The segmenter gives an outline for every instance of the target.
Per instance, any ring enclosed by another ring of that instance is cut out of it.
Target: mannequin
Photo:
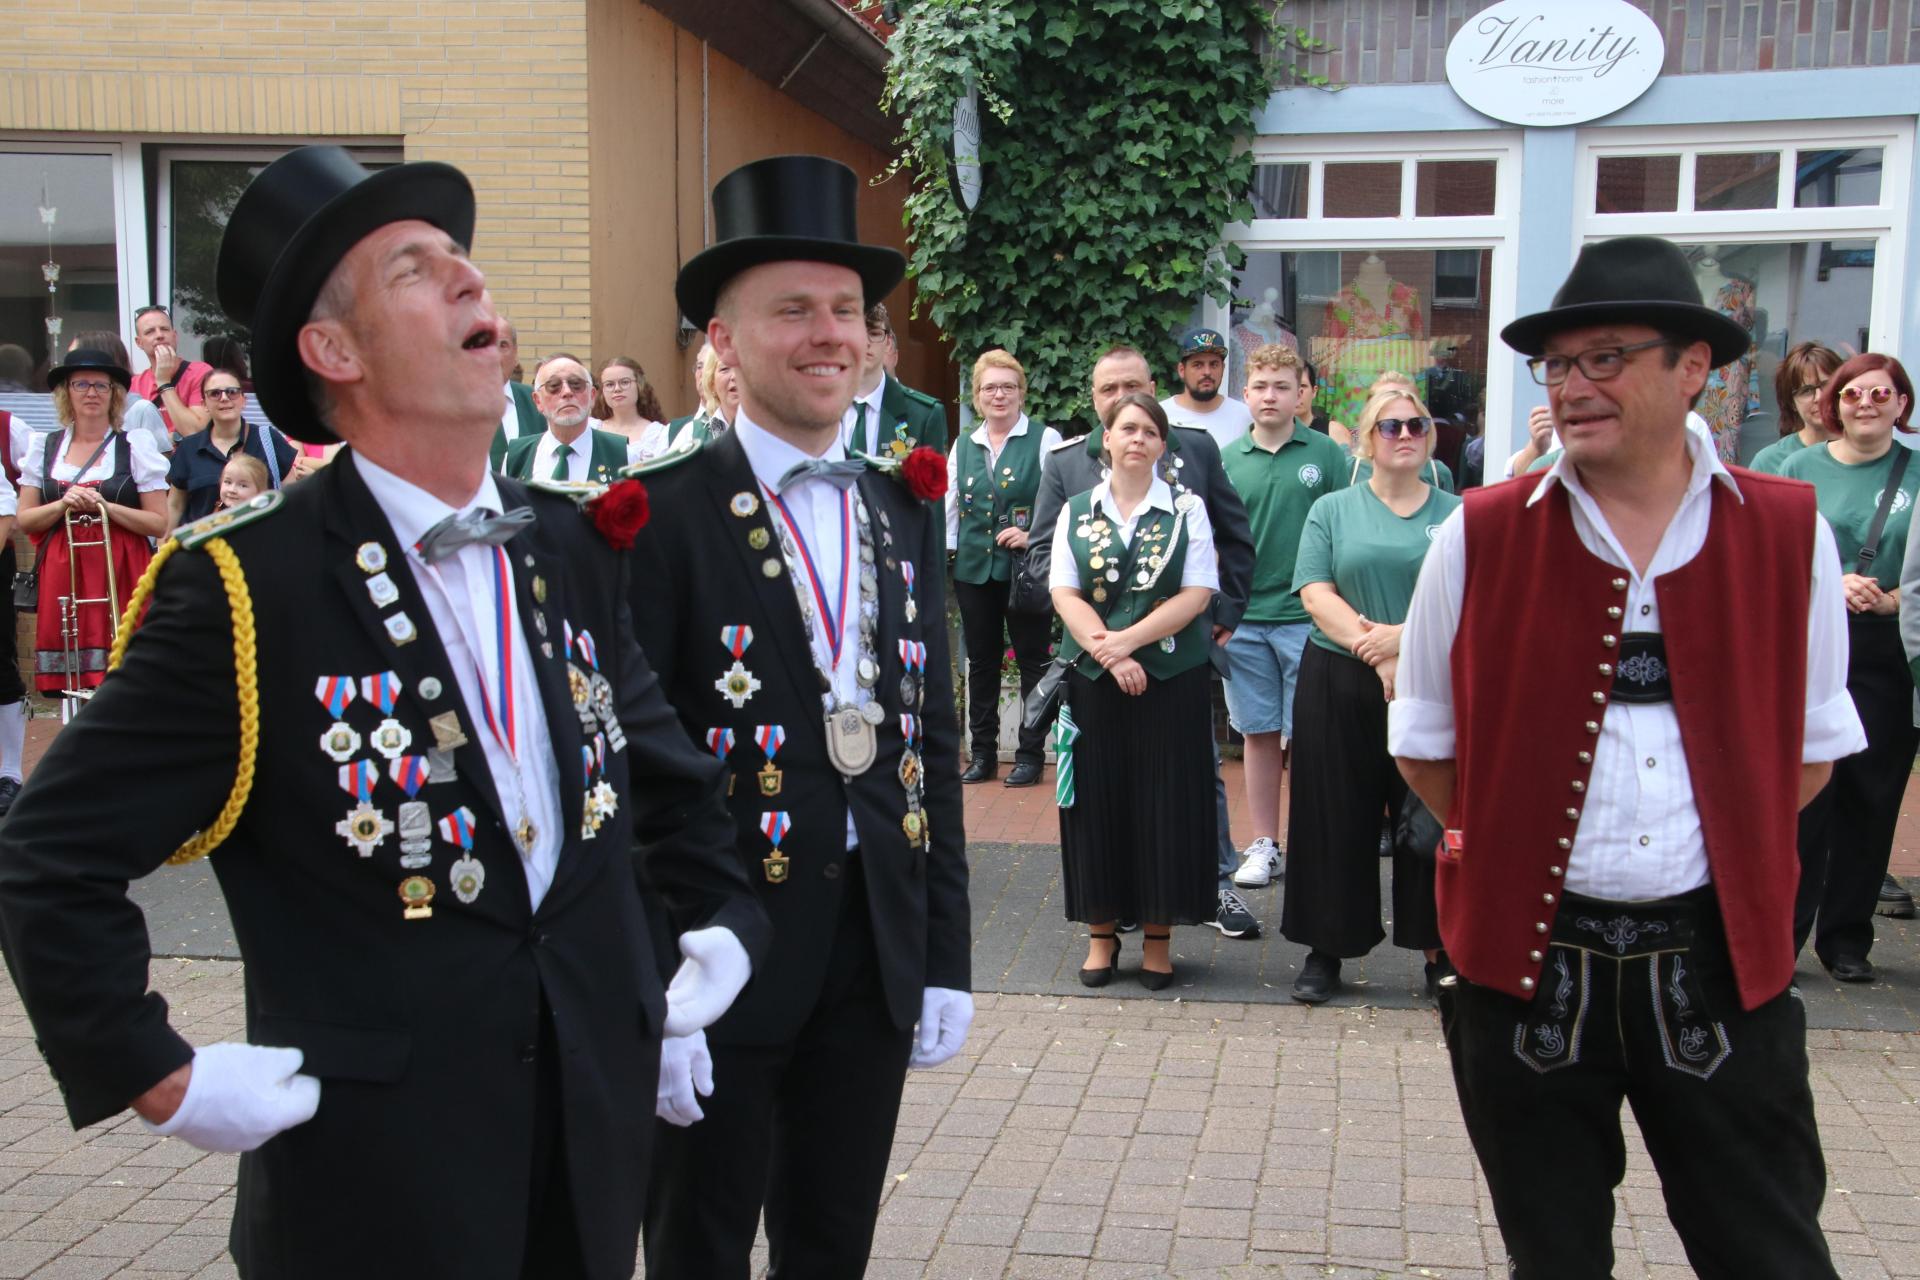
[[[1370,302],[1377,308],[1383,308],[1390,298],[1394,283],[1377,254],[1369,253],[1361,265],[1351,286],[1356,294]]]
[[[1751,347],[1738,359],[1711,372],[1698,407],[1699,414],[1709,424],[1719,458],[1724,462],[1736,461],[1742,424],[1749,415],[1759,412],[1763,406],[1760,390],[1757,347]],[[1733,320],[1754,335],[1759,316],[1754,282],[1728,274],[1716,256],[1709,254],[1695,262],[1695,275],[1705,302]]]

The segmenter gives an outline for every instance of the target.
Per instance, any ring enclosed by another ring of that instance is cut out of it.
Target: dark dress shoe
[[[1149,970],[1143,967],[1138,971],[1138,977],[1142,986],[1150,991],[1159,991],[1170,985],[1174,978],[1174,972],[1170,969],[1166,971]],[[1143,933],[1144,940],[1161,941],[1170,941],[1170,933],[1155,934]]]
[[[990,757],[983,755],[974,758],[961,776],[962,783],[969,784],[992,780],[997,775],[997,763]]]
[[[1876,913],[1884,917],[1902,919],[1915,918],[1915,905],[1913,895],[1894,877],[1889,873],[1884,876],[1878,898]]]
[[[1441,983],[1448,978],[1457,976],[1457,971],[1444,950],[1440,950],[1436,961],[1425,962],[1424,971],[1427,996],[1431,999],[1436,999]]]
[[[1841,957],[1826,966],[1831,977],[1836,981],[1848,983],[1866,983],[1874,980],[1875,970],[1871,962],[1863,957]]]
[[[1310,953],[1291,990],[1292,1000],[1307,1004],[1317,1004],[1326,1002],[1340,986],[1341,961],[1337,958],[1316,951]]]
[[[1002,785],[1009,787],[1028,787],[1036,785],[1041,781],[1042,773],[1041,766],[1032,762],[1016,762]]]
[[[1090,938],[1098,940],[1112,940],[1114,944],[1108,965],[1100,968],[1080,968],[1079,977],[1084,986],[1092,988],[1105,987],[1117,974],[1117,964],[1122,945],[1120,939],[1113,933],[1089,933]]]

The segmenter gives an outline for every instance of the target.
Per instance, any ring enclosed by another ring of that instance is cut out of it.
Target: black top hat
[[[795,155],[767,158],[742,166],[722,178],[712,193],[717,241],[687,262],[680,271],[674,288],[681,311],[693,325],[704,328],[712,317],[716,298],[728,280],[750,267],[777,261],[820,261],[848,267],[860,275],[867,304],[881,301],[905,276],[905,258],[894,249],[860,244],[856,224],[858,182],[853,171],[842,163],[819,156]]]
[[[1541,355],[1547,338],[1556,332],[1614,322],[1639,324],[1709,344],[1714,368],[1727,363],[1749,351],[1754,337],[1726,315],[1703,305],[1687,256],[1675,243],[1656,237],[1631,235],[1585,245],[1548,310],[1516,319],[1501,330],[1503,341],[1529,357]]]
[[[255,391],[263,412],[290,437],[309,443],[332,443],[339,438],[321,422],[308,391],[295,341],[330,273],[357,243],[382,225],[415,218],[440,228],[465,247],[470,246],[474,224],[474,195],[461,171],[437,162],[408,163],[370,172],[338,146],[308,146],[291,151],[265,168],[244,191],[228,223],[218,254],[216,284],[219,301],[232,320],[251,326]]]
[[[104,373],[124,389],[130,389],[132,374],[105,352],[94,348],[76,347],[67,353],[64,362],[49,369],[46,379],[49,389],[62,385],[75,373],[85,371]]]

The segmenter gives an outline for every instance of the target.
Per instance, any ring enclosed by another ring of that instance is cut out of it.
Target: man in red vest
[[[1565,455],[1547,472],[1472,492],[1431,548],[1405,626],[1389,742],[1404,775],[1447,828],[1435,876],[1441,933],[1460,976],[1443,995],[1443,1019],[1466,1126],[1487,1177],[1514,1276],[1571,1280],[1612,1275],[1613,1190],[1625,1174],[1620,1103],[1631,1102],[1691,1264],[1701,1275],[1804,1280],[1835,1275],[1817,1219],[1826,1176],[1807,1077],[1804,1012],[1792,983],[1796,812],[1827,780],[1832,761],[1866,746],[1844,683],[1847,647],[1837,551],[1808,486],[1725,466],[1686,420],[1711,371],[1749,350],[1751,335],[1702,303],[1684,253],[1668,241],[1634,236],[1586,246],[1549,310],[1518,319],[1502,332],[1546,389]]]

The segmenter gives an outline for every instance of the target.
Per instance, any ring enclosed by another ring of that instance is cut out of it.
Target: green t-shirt
[[[1420,479],[1448,493],[1456,493],[1458,487],[1450,467],[1443,461],[1432,459],[1420,468]],[[1350,462],[1351,472],[1351,484],[1356,486],[1364,484],[1369,480],[1373,472],[1373,463],[1366,459],[1355,459]]]
[[[1899,450],[1906,447],[1897,443],[1873,462],[1850,465],[1834,460],[1828,445],[1805,448],[1787,458],[1778,473],[1784,477],[1806,481],[1815,487],[1817,507],[1834,532],[1843,572],[1856,572],[1859,551],[1873,520]],[[1898,586],[1915,495],[1920,492],[1920,459],[1910,460],[1885,524],[1874,564],[1874,576],[1884,590]]]
[[[1748,465],[1748,470],[1777,475],[1784,474],[1783,466],[1787,459],[1807,448],[1796,431],[1783,437],[1773,444],[1765,447],[1756,454]]]
[[[1296,592],[1311,583],[1331,583],[1343,600],[1370,621],[1397,625],[1405,619],[1425,555],[1443,520],[1463,502],[1459,496],[1431,488],[1426,502],[1409,517],[1398,516],[1365,484],[1357,484],[1316,504],[1309,513],[1300,541],[1292,588]],[[1315,625],[1310,641],[1338,654],[1348,651]]]
[[[1252,431],[1222,449],[1223,468],[1247,509],[1255,557],[1249,600],[1243,621],[1266,624],[1304,623],[1310,620],[1292,586],[1292,573],[1308,512],[1320,497],[1347,488],[1350,463],[1342,449],[1329,436],[1296,427],[1290,440],[1273,453],[1257,446]]]
[[[1560,448],[1555,448],[1548,451],[1527,468],[1527,473],[1543,472],[1551,468],[1563,454],[1564,450]]]

